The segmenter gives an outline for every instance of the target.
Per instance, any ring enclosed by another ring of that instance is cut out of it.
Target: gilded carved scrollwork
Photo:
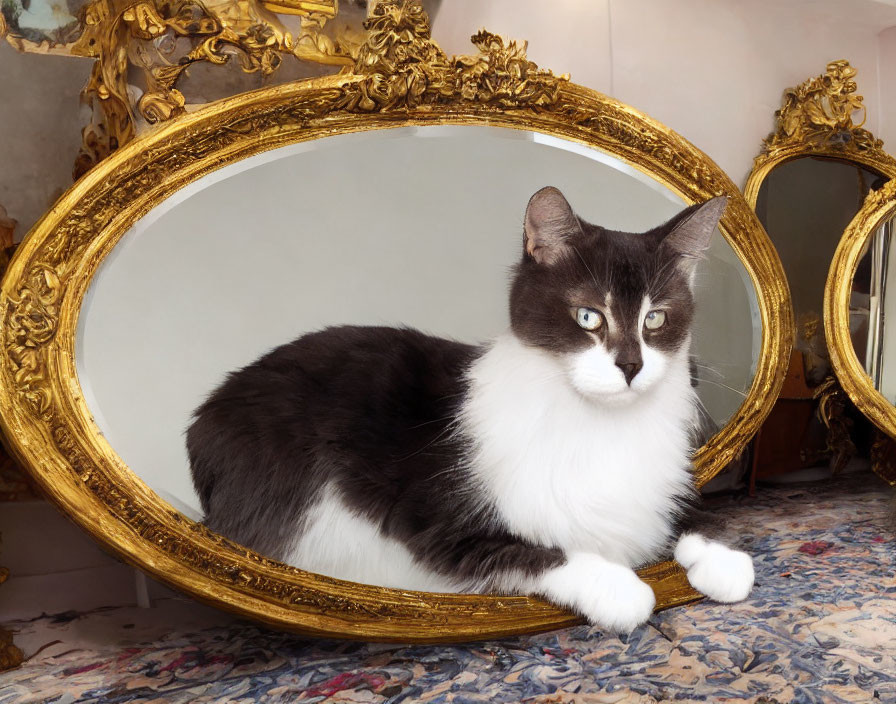
[[[19,288],[18,295],[10,298],[10,302],[16,309],[5,329],[4,342],[12,362],[16,383],[21,390],[23,398],[42,419],[49,419],[51,393],[42,360],[41,350],[55,335],[58,322],[58,300],[60,285],[59,279],[53,267],[39,263],[32,268],[23,286]]]
[[[93,120],[83,129],[82,148],[73,167],[76,179],[104,158],[136,137],[141,121],[150,124],[161,123],[185,112],[187,100],[177,85],[190,67],[198,63],[225,65],[235,58],[243,72],[268,76],[277,70],[285,57],[339,67],[352,66],[361,39],[345,28],[336,38],[325,35],[323,26],[337,15],[337,0],[129,0],[91,0],[81,11],[79,19],[63,45],[55,45],[55,51],[96,60],[81,100],[93,108]],[[39,51],[44,43],[27,42],[25,36],[13,36],[8,23],[0,13],[0,38],[6,36],[18,49]],[[135,98],[129,76],[134,69],[142,74],[142,92]],[[298,27],[288,27],[281,15],[296,16]]]
[[[828,63],[824,74],[809,79],[797,86],[784,91],[781,108],[775,112],[775,129],[763,141],[762,150],[756,158],[744,190],[745,197],[755,208],[760,186],[772,169],[786,161],[806,156],[817,156],[855,162],[886,176],[896,175],[896,159],[883,150],[883,142],[864,128],[866,112],[862,96],[857,94],[856,71],[845,59]]]
[[[555,77],[550,71],[539,68],[526,57],[526,43],[506,42],[499,36],[483,30],[474,35],[471,41],[480,50],[477,55],[448,58],[431,38],[429,21],[423,8],[414,2],[382,2],[376,6],[364,26],[369,32],[368,40],[360,47],[354,68],[355,73],[367,77],[347,87],[339,107],[352,111],[376,111],[415,107],[454,100],[458,96],[465,100],[497,107],[546,106],[557,102],[561,84],[568,76]]]
[[[851,432],[853,422],[846,414],[848,402],[848,397],[834,375],[829,375],[813,391],[813,396],[817,403],[816,413],[823,423],[827,431],[825,453],[830,459],[831,470],[834,475],[839,474],[857,451]]]
[[[826,72],[784,92],[782,107],[775,114],[777,123],[776,130],[763,141],[768,152],[791,143],[817,145],[821,147],[863,151],[881,150],[883,143],[863,127],[867,112],[861,95],[856,94],[858,84],[853,80],[858,71],[845,60],[838,60],[827,64]],[[861,121],[856,125],[852,117],[857,113],[861,113]]]
[[[78,387],[74,356],[75,324],[85,293],[100,264],[132,224],[148,211],[204,173],[270,149],[332,135],[407,125],[486,125],[535,131],[581,143],[616,155],[694,203],[722,193],[730,197],[721,228],[753,277],[764,333],[753,385],[736,416],[695,455],[697,481],[703,484],[740,452],[769,410],[782,381],[792,333],[787,291],[777,257],[751,210],[726,175],[704,155],[678,135],[627,106],[540,69],[526,58],[525,46],[483,31],[472,37],[479,53],[449,59],[431,38],[428,18],[414,1],[387,0],[377,5],[367,25],[368,34],[351,67],[353,71],[240,95],[175,118],[144,136],[137,147],[117,152],[83,177],[29,236],[12,263],[0,290],[0,420],[17,458],[32,468],[41,488],[76,521],[123,558],[185,592],[272,624],[310,634],[401,641],[471,640],[559,627],[577,622],[572,615],[536,599],[512,596],[446,595],[406,592],[343,582],[282,565],[228,541],[177,513],[132,474],[98,431]],[[655,588],[661,608],[697,599],[678,565],[665,563],[641,570],[641,576]]]

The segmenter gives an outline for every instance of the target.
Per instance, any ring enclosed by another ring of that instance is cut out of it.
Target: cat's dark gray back
[[[198,408],[187,434],[187,447],[195,484],[209,528],[272,557],[281,558],[302,526],[303,515],[328,481],[336,481],[353,507],[399,537],[416,530],[414,514],[438,509],[428,497],[447,494],[456,478],[447,471],[460,452],[450,430],[464,393],[464,371],[475,354],[475,347],[428,336],[414,330],[377,327],[336,327],[311,334],[277,348],[254,363],[234,373]]]

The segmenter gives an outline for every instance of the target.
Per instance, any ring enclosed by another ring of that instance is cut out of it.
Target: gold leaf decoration
[[[93,108],[94,118],[82,132],[82,148],[74,166],[76,180],[104,158],[136,137],[139,117],[151,125],[169,120],[185,111],[186,99],[176,85],[191,66],[200,62],[223,66],[236,56],[242,71],[267,76],[278,70],[284,56],[336,66],[351,66],[357,49],[357,41],[348,31],[335,39],[323,35],[324,24],[336,15],[336,0],[287,0],[270,4],[260,0],[144,0],[91,0],[82,11],[82,33],[70,48],[71,54],[96,59],[92,73],[81,99]],[[134,106],[129,91],[128,73],[132,68],[142,72],[145,88]],[[186,54],[173,59],[157,48],[163,43],[175,47],[179,38],[191,45]],[[300,29],[295,39],[275,13],[300,16]]]
[[[60,282],[55,269],[46,265],[35,265],[26,278],[25,285],[19,288],[18,296],[10,299],[9,304],[15,309],[5,330],[5,343],[13,368],[15,382],[20,389],[24,399],[41,418],[50,419],[51,393],[45,371],[42,348],[51,341],[56,332],[58,323],[58,300],[60,293]]]
[[[845,59],[828,63],[826,72],[785,91],[781,108],[775,112],[776,128],[765,139],[744,187],[744,196],[755,209],[762,183],[773,169],[785,162],[802,157],[815,156],[854,162],[887,177],[896,176],[896,159],[883,149],[883,142],[863,127],[866,110],[854,79],[858,72]],[[862,115],[857,125],[852,118],[857,112]]]
[[[432,39],[428,18],[416,0],[387,0],[376,5],[372,15],[364,22],[369,34],[355,62],[355,73],[367,77],[344,88],[344,97],[338,106],[350,111],[370,112],[412,108],[460,99],[501,108],[550,106],[557,102],[561,84],[568,76],[555,77],[549,70],[540,69],[526,57],[526,44],[507,43],[499,36],[483,29],[472,37],[472,42],[481,51],[475,55],[454,57],[450,61]]]
[[[845,60],[836,60],[827,65],[826,72],[784,92],[782,107],[775,113],[777,129],[764,140],[765,148],[771,150],[783,144],[796,142],[812,144],[822,147],[850,150],[870,151],[882,149],[883,142],[862,127],[866,118],[866,109],[861,95],[856,94],[858,84],[853,80],[858,71]],[[854,113],[861,113],[861,120],[857,125],[853,121]]]

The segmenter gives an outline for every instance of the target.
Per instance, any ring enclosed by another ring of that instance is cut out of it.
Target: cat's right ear
[[[544,187],[531,197],[526,210],[524,229],[524,246],[525,256],[531,258],[539,264],[550,265],[559,260],[570,248],[570,238],[582,232],[580,222],[560,190],[554,187]]]

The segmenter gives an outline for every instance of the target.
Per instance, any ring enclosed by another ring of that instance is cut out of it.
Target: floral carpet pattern
[[[0,675],[0,703],[53,702],[212,704],[351,702],[362,704],[391,702],[645,704],[659,702],[896,703],[896,544],[890,524],[892,490],[869,474],[834,482],[764,489],[755,497],[723,497],[710,500],[710,507],[728,517],[727,540],[754,555],[758,583],[748,601],[734,605],[703,603],[660,613],[628,636],[617,637],[583,626],[550,633],[461,646],[409,646],[309,640],[217,614],[200,627],[178,627],[179,620],[152,623],[158,633],[142,640],[140,628],[113,613],[63,614],[8,625],[24,636],[39,626],[62,641],[38,650],[20,669]],[[87,625],[103,619],[108,633],[84,638],[75,647],[65,647],[66,630]],[[124,610],[145,620],[164,620],[164,609]]]

